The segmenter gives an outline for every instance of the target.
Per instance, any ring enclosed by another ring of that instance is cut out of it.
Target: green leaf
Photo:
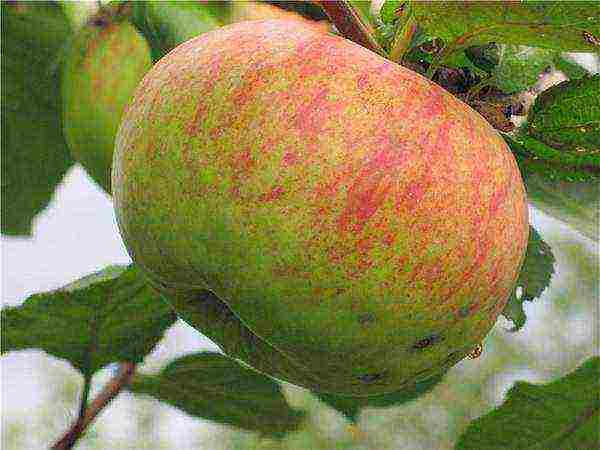
[[[77,30],[83,26],[90,18],[94,14],[100,9],[100,3],[104,5],[108,5],[113,2],[103,0],[102,2],[87,2],[68,0],[58,0],[57,3],[59,3],[63,9],[65,14],[68,18],[74,29]]]
[[[1,137],[2,147],[1,170],[2,202],[1,227],[3,235],[30,235],[33,218],[47,206],[56,187],[72,163],[62,133],[59,70],[61,51],[71,32],[69,24],[59,5],[42,3],[2,3],[1,8],[1,120]]]
[[[524,45],[568,51],[597,52],[600,35],[600,3],[596,1],[566,2],[525,1],[515,2],[455,1],[413,1],[416,20],[430,35],[442,38],[449,44],[456,46],[483,44],[494,42],[506,44]]]
[[[386,0],[381,8],[379,13],[381,21],[385,24],[390,24],[396,22],[402,15],[403,11],[407,4],[407,0]]]
[[[563,153],[586,157],[586,163],[595,167],[600,167],[600,73],[575,80],[566,81],[553,86],[539,95],[529,113],[527,130],[530,135],[547,145],[559,150]]]
[[[514,332],[518,331],[525,325],[527,318],[523,306],[523,301],[519,297],[518,299],[514,291],[509,298],[507,303],[502,312],[502,315],[509,320],[513,322],[513,327],[507,331]]]
[[[376,19],[372,13],[371,6],[371,0],[347,0],[351,4],[361,17],[364,21],[375,25]],[[300,2],[300,4],[305,3],[309,3],[307,2]]]
[[[438,51],[439,41],[426,34],[421,28],[417,28],[417,32],[414,36],[410,49],[404,59],[417,63],[430,65],[434,62],[444,67],[454,69],[467,69],[473,74],[477,76],[481,79],[488,79],[493,69],[498,62],[498,52],[495,44],[490,44],[487,46],[473,46],[458,50],[447,55],[442,61],[438,61],[436,56]],[[425,51],[424,49],[429,47],[433,50]],[[492,54],[495,60],[491,59]]]
[[[555,257],[550,246],[544,241],[536,230],[530,226],[529,239],[525,258],[517,282],[517,286],[523,289],[522,297],[524,301],[531,301],[540,296],[549,285],[554,272]]]
[[[581,450],[598,448],[598,425],[600,417],[600,399],[598,395],[600,384],[600,358],[595,357],[588,360],[580,367],[565,377],[544,385],[537,385],[519,381],[511,388],[503,405],[471,423],[456,445],[455,450],[506,450]]]
[[[472,46],[465,49],[466,57],[478,68],[490,74],[492,73],[499,62],[499,52],[498,45],[494,43],[478,46]]]
[[[501,45],[497,47],[498,49],[498,64],[493,68],[490,84],[494,85],[506,93],[513,93],[523,91],[533,86],[538,80],[541,73],[548,68],[552,67],[556,52],[552,50],[531,47],[512,45]]]
[[[356,423],[359,415],[362,410],[366,408],[385,408],[399,406],[416,399],[432,390],[437,384],[441,382],[446,373],[444,373],[419,382],[400,391],[393,393],[384,395],[369,397],[359,397],[339,396],[331,394],[313,392],[313,394],[326,404],[341,413],[352,423]]]
[[[223,25],[229,23],[231,15],[231,1],[227,0],[198,0],[192,3],[200,3],[202,8],[213,18],[216,19],[219,24]],[[157,0],[162,2],[163,0]],[[177,3],[181,3],[179,0]]]
[[[190,39],[217,28],[223,23],[219,17],[228,18],[228,12],[218,17],[214,15],[219,10],[217,5],[195,1],[150,1],[146,2],[134,2],[132,20],[141,33],[145,36],[151,46],[154,61],[158,60],[178,45]]]
[[[554,61],[555,68],[559,70],[566,76],[571,80],[582,78],[590,74],[585,68],[574,61],[564,54],[557,54]]]
[[[600,242],[600,185],[596,182],[574,182],[549,180],[537,173],[531,173],[524,178],[528,197],[531,204],[545,213],[564,222],[592,240]]]
[[[426,35],[414,20],[411,3],[405,0],[387,0],[380,9],[379,14],[379,20],[376,20],[376,29],[378,38],[382,46],[390,53],[389,58],[395,61],[399,61],[409,58],[412,62],[417,62],[421,53],[416,48],[421,44],[431,39],[431,37]]]
[[[582,147],[583,150],[577,152],[577,146],[575,151],[554,148],[533,137],[522,134],[513,135],[514,140],[521,144],[526,151],[532,155],[542,160],[576,168],[588,168],[593,172],[600,167],[600,152],[595,149],[588,151]]]
[[[455,52],[443,61],[443,66],[447,67],[456,68],[467,68],[476,75],[483,78],[488,74],[485,71],[481,69],[469,58],[466,51],[459,51]]]
[[[600,180],[600,172],[592,167],[587,165],[589,156],[568,154],[552,148],[533,138],[522,134],[510,135],[503,133],[502,136],[514,154],[524,179],[534,173],[549,181],[588,182],[593,183]]]
[[[190,415],[275,437],[282,437],[285,433],[298,429],[304,418],[304,413],[291,407],[287,402],[278,384],[269,378],[250,369],[245,368],[235,361],[219,353],[203,352],[182,357],[170,363],[157,375],[136,375],[127,389],[135,393],[148,395],[177,408]]]
[[[534,228],[530,226],[529,233],[529,239],[525,258],[516,284],[516,288],[520,288],[522,292],[520,297],[517,297],[516,289],[512,294],[502,314],[514,323],[514,328],[510,331],[516,331],[522,328],[526,321],[526,317],[523,307],[523,303],[527,301],[530,302],[539,297],[549,285],[554,272],[555,258],[550,247],[540,236]]]
[[[177,319],[162,299],[149,285],[138,269],[132,266],[110,266],[99,272],[85,277],[58,290],[29,297],[21,306],[1,309],[2,335],[2,352],[32,348],[39,348],[56,357],[66,359],[76,368],[85,373],[92,373],[112,362],[139,362],[152,350],[167,328]]]

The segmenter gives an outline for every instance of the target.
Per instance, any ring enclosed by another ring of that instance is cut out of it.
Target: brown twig
[[[76,421],[66,433],[53,445],[52,450],[67,450],[71,449],[86,429],[103,409],[106,406],[113,400],[130,381],[135,371],[135,364],[126,362],[121,364],[116,374],[106,385],[94,400],[85,408],[86,391],[84,389],[84,395],[82,401],[82,408],[80,408],[80,413]]]
[[[371,26],[363,21],[363,20],[353,7],[346,1],[335,1],[322,0],[313,2],[320,6],[342,35],[348,39],[366,48],[383,56],[386,56],[386,52],[376,40],[374,31]]]

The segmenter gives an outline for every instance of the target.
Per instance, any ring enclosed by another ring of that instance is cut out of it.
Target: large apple
[[[430,81],[342,38],[324,34],[296,21],[272,20],[233,24],[183,43],[157,63],[140,84],[118,131],[113,172],[113,193],[119,226],[130,255],[164,291],[190,292],[188,308],[208,298],[196,293],[209,291],[224,303],[263,346],[300,369],[292,381],[316,390],[353,395],[372,395],[392,392],[451,367],[484,339],[504,306],[519,273],[528,238],[528,214],[524,187],[515,161],[500,136],[476,112]],[[181,294],[175,307],[182,310]]]

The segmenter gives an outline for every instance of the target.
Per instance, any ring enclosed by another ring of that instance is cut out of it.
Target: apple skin
[[[164,291],[213,292],[255,336],[312,375],[292,382],[318,391],[364,396],[395,392],[409,383],[437,374],[458,362],[487,335],[504,306],[518,276],[528,239],[528,212],[524,186],[514,158],[500,136],[479,114],[427,79],[342,38],[324,34],[294,21],[275,20],[235,23],[182,44],[157,63],[140,84],[118,131],[113,172],[113,192],[119,228],[131,256]],[[174,308],[183,311],[180,294]]]

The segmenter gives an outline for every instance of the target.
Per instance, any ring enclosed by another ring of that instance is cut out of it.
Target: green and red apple
[[[437,374],[458,362],[485,338],[514,288],[528,240],[528,212],[524,186],[514,158],[500,136],[479,114],[431,81],[340,37],[328,35],[296,21],[275,20],[236,23],[185,42],[157,63],[139,85],[118,131],[113,172],[113,192],[119,228],[132,258],[164,292],[179,292],[175,307],[202,331],[202,324],[184,311],[210,301],[221,304],[262,349],[262,358],[284,359],[298,369],[295,375],[271,374],[318,391],[367,396],[392,392]]]

